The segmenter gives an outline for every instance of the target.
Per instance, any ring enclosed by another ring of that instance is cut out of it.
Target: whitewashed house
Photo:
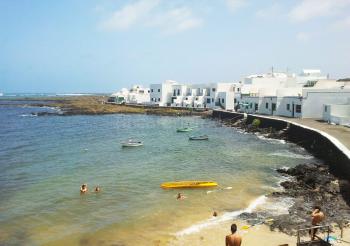
[[[166,80],[164,83],[158,84],[151,84],[150,87],[150,103],[154,105],[163,106],[170,106],[171,102],[172,92],[172,86],[178,83],[175,81],[170,80]]]
[[[138,85],[134,85],[130,90],[123,88],[118,92],[114,93],[108,98],[108,102],[113,103],[120,104],[124,103],[135,104],[148,104],[150,101],[150,89],[148,88],[143,88],[142,86]]]
[[[302,118],[323,118],[324,113],[322,112],[325,110],[324,105],[345,105],[349,103],[350,93],[350,82],[342,82],[334,80],[320,80],[312,87],[307,87],[303,88],[302,97]]]
[[[150,88],[151,92],[151,103],[161,106],[196,108],[221,108],[229,110],[234,110],[235,97],[239,97],[240,94],[241,84],[237,83],[221,83],[199,84],[183,84],[172,81],[167,81],[162,84],[151,84]]]
[[[316,92],[315,88],[321,87],[325,89],[327,86],[331,89],[334,85],[324,82],[326,77],[322,75],[320,70],[312,69],[314,70],[304,69],[300,75],[275,72],[259,75],[252,75],[245,78],[241,96],[238,100],[236,107],[240,112],[264,114],[267,115],[275,115],[291,117],[311,117],[310,112],[312,112],[320,118],[319,110],[313,111],[311,106],[307,104],[314,99],[307,98],[308,91]]]

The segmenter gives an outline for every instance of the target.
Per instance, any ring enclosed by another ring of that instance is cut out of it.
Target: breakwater
[[[265,116],[246,114],[246,123],[247,125],[251,124],[255,118],[260,120],[259,128],[272,128],[277,131],[283,130],[284,138],[286,140],[297,144],[301,146],[318,158],[323,160],[329,167],[331,172],[337,176],[343,178],[350,180],[350,160],[347,148],[334,138],[323,132],[316,129],[311,128],[287,120],[277,119]],[[214,110],[212,116],[215,118],[233,122],[241,120],[245,117],[243,113],[230,112],[218,110]]]

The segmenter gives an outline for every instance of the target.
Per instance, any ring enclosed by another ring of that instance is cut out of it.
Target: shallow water
[[[164,245],[187,229],[194,225],[206,223],[214,211],[219,212],[219,220],[237,210],[244,210],[257,198],[277,188],[280,177],[273,169],[284,166],[288,167],[312,161],[312,157],[301,148],[292,144],[260,139],[254,135],[240,133],[215,121],[196,117],[187,118],[138,115],[73,116],[25,117],[31,113],[48,109],[28,107],[18,107],[2,105],[0,109],[0,193],[0,244],[13,245],[23,244],[28,245],[140,245],[140,239],[143,245]],[[220,186],[214,189],[195,190],[164,190],[159,187],[162,182],[177,180],[216,180]],[[129,138],[136,138],[144,142],[144,146],[136,148],[121,148],[120,142]],[[96,184],[101,186],[102,192],[98,194],[91,193],[84,195],[79,195],[79,186],[86,182],[91,190]],[[210,141],[189,141],[188,137],[193,134],[207,134]],[[176,128],[189,124],[195,129],[192,133],[177,133]],[[179,202],[175,199],[177,192],[183,192],[188,198]]]

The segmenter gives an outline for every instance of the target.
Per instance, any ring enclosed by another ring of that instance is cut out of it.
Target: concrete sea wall
[[[272,118],[267,116],[253,115],[246,115],[248,125],[251,124],[254,119],[257,118],[261,121],[260,128],[267,128],[271,127],[277,130],[285,129],[286,140],[297,144],[303,147],[316,157],[324,161],[330,168],[331,172],[340,177],[350,180],[350,157],[349,150],[335,138],[326,133],[316,129],[310,128],[306,126],[285,120]],[[244,114],[240,113],[223,111],[214,109],[212,117],[218,119],[236,121],[244,118]]]

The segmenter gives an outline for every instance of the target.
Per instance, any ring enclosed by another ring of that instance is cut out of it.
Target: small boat
[[[161,188],[167,189],[168,188],[199,188],[214,187],[218,185],[216,182],[212,181],[177,181],[173,182],[169,182],[163,183],[161,184]]]
[[[177,128],[177,132],[189,132],[193,130],[192,128],[188,127],[184,127],[182,128]]]
[[[127,140],[129,141],[123,142],[121,143],[122,147],[134,147],[143,146],[143,142],[139,141],[131,140]]]
[[[199,136],[191,136],[190,135],[189,140],[208,140],[208,136],[206,135],[201,135]]]

